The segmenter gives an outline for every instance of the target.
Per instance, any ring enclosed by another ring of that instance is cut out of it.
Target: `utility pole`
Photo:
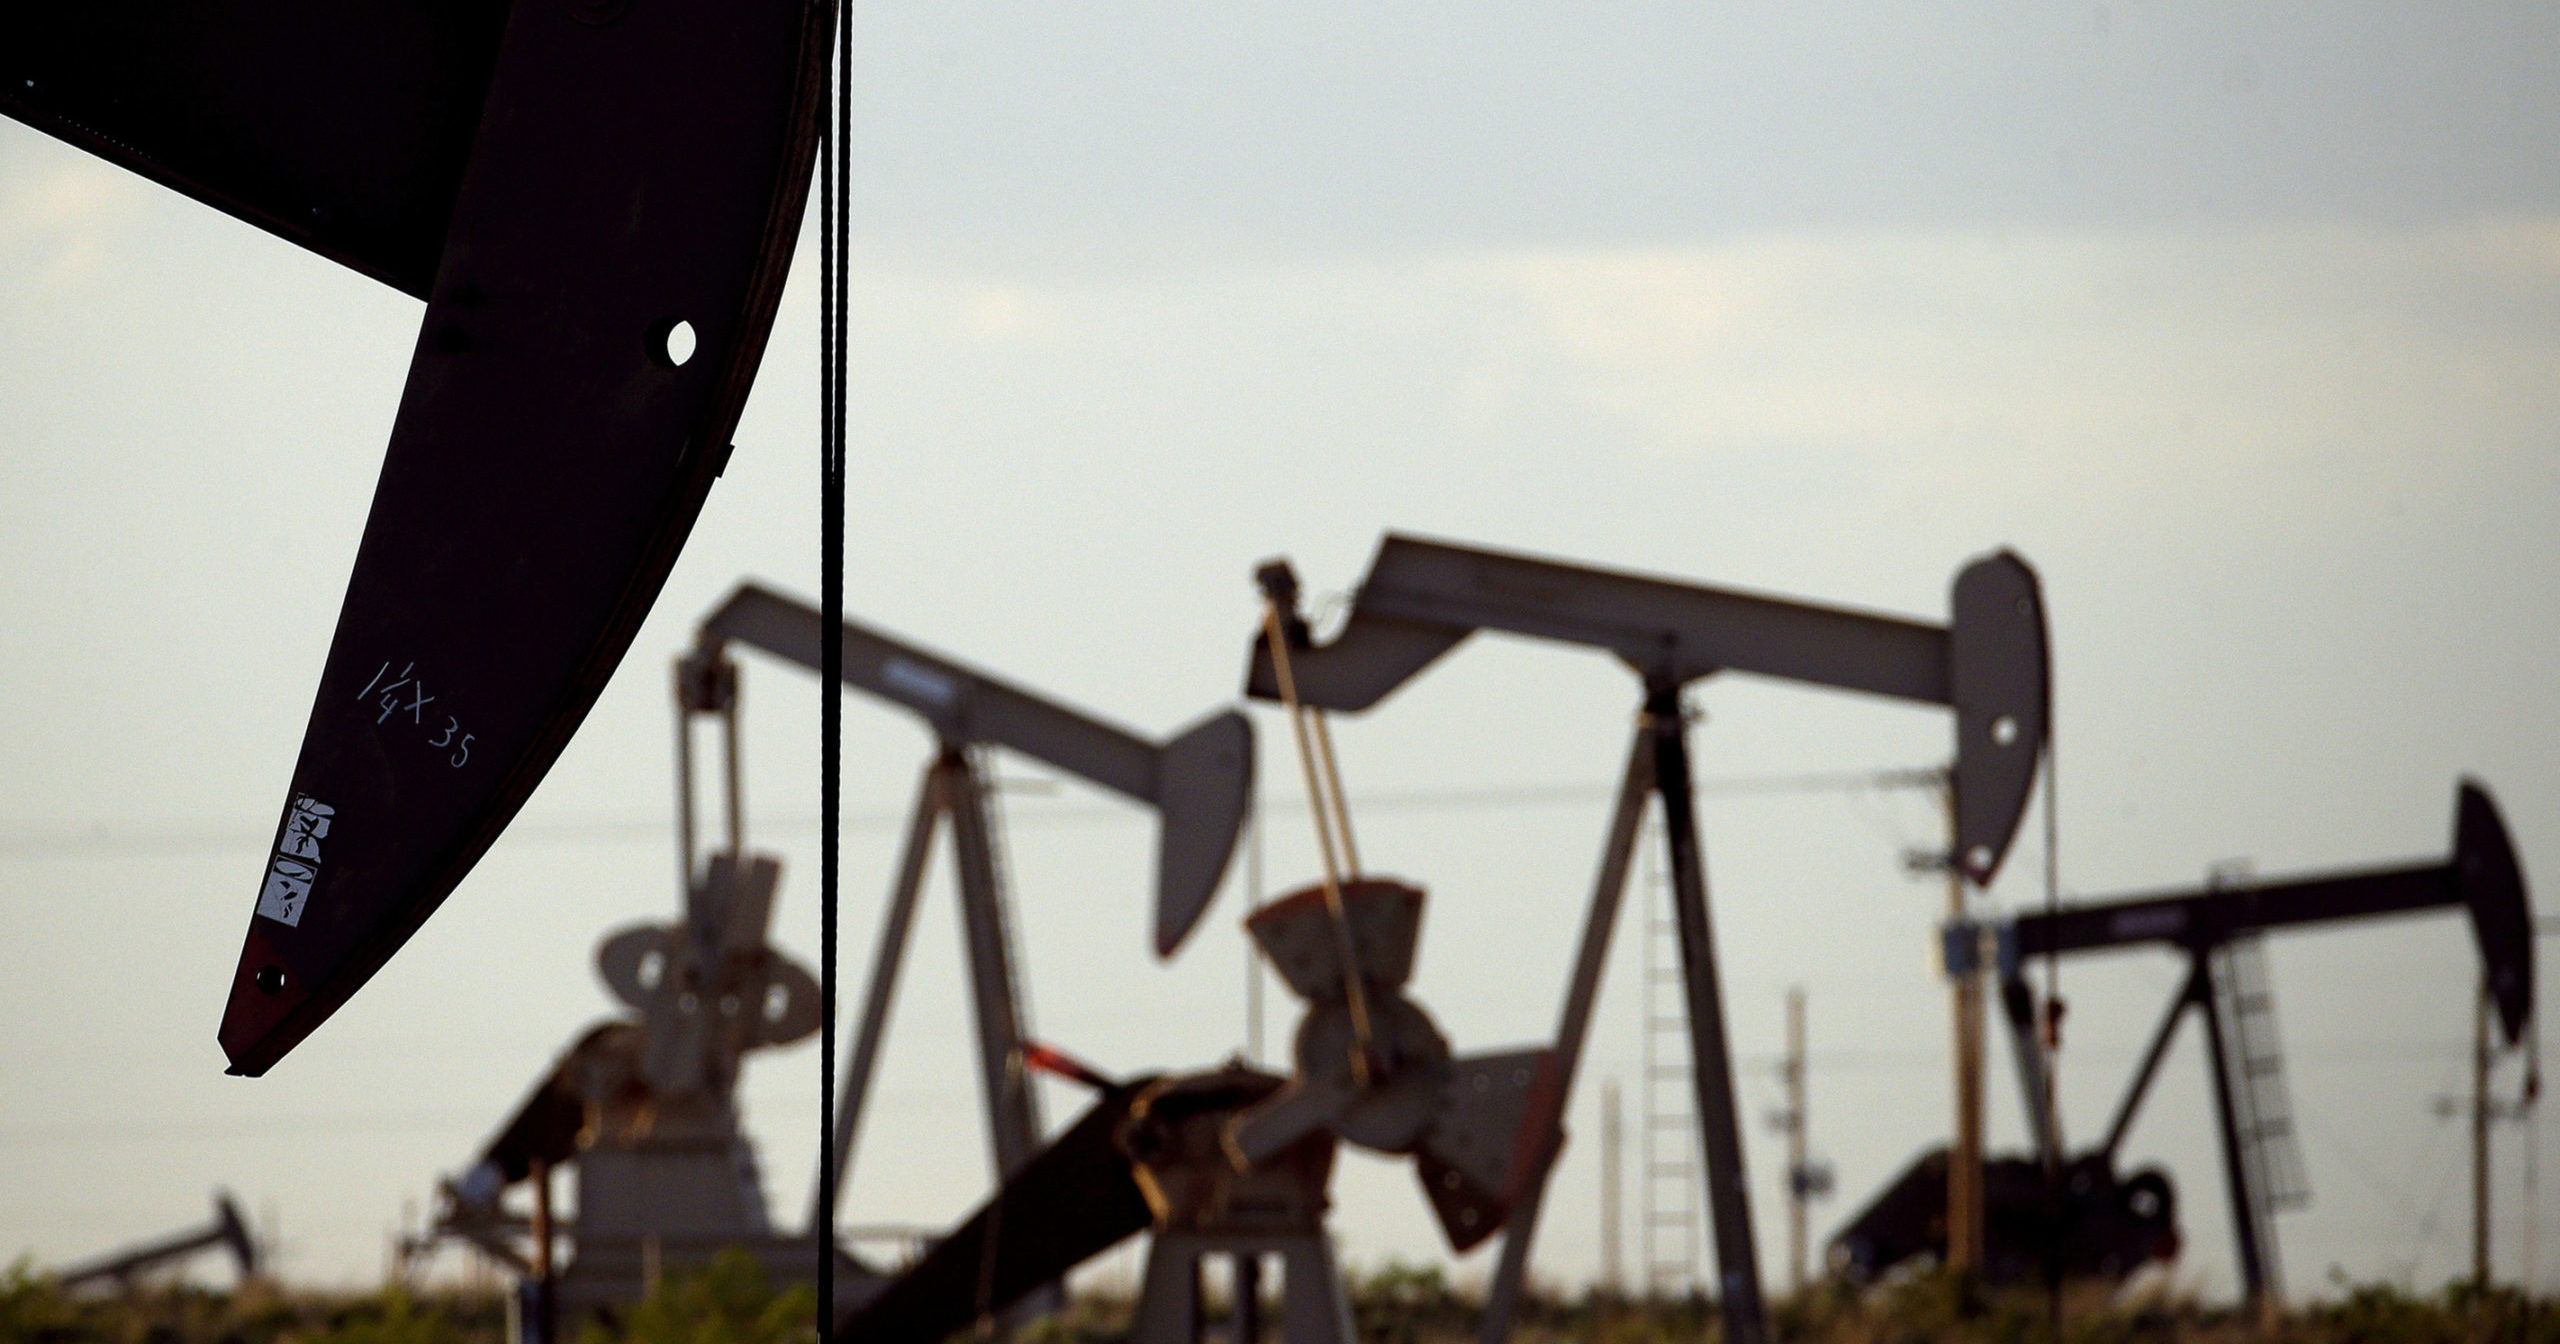
[[[1786,1098],[1783,1120],[1788,1142],[1787,1179],[1789,1198],[1789,1254],[1792,1290],[1800,1294],[1807,1285],[1808,1201],[1810,1197],[1806,1145],[1807,1117],[1805,992],[1801,986],[1789,988],[1787,999],[1787,1053],[1781,1069]]]
[[[1948,1158],[1947,1268],[1961,1277],[1978,1273],[1983,1259],[1983,1202],[1982,1177],[1984,1064],[1984,1004],[1981,974],[1981,949],[1973,949],[1960,969],[1951,967],[1954,1085],[1954,1134]],[[1957,842],[1952,776],[1944,793],[1951,842],[1945,865],[1949,927],[1964,928],[1966,885],[1960,857],[1952,848]]]
[[[1622,1131],[1619,1086],[1614,1079],[1603,1081],[1601,1135],[1603,1167],[1600,1212],[1601,1293],[1612,1301],[1622,1295],[1623,1285],[1620,1251],[1621,1206],[1620,1193]]]

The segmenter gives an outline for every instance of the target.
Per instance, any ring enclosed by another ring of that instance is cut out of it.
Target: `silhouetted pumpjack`
[[[1692,792],[1683,692],[1690,682],[1725,671],[1758,673],[1955,709],[1954,868],[1971,882],[1988,882],[2006,853],[2029,794],[2045,738],[2048,697],[2044,616],[2034,571],[2006,551],[1970,562],[1955,579],[1949,624],[1939,626],[1390,534],[1381,545],[1338,637],[1318,646],[1295,608],[1297,581],[1283,561],[1265,567],[1262,580],[1279,616],[1298,702],[1317,709],[1366,710],[1481,628],[1594,647],[1613,654],[1642,680],[1642,707],[1554,1046],[1555,1087],[1541,1092],[1531,1120],[1537,1166],[1511,1212],[1482,1327],[1484,1344],[1503,1344],[1525,1273],[1547,1167],[1562,1142],[1562,1121],[1643,811],[1656,794],[1663,804],[1681,945],[1706,1192],[1712,1216],[1727,1344],[1765,1344],[1771,1338],[1760,1288]],[[1280,698],[1282,688],[1268,639],[1255,640],[1247,684],[1255,697]]]
[[[2014,1170],[1991,1183],[1989,1275],[2017,1281],[2061,1269],[2116,1277],[2178,1248],[2168,1177],[2153,1170],[2118,1179],[2113,1163],[2180,1024],[2192,1008],[2202,1020],[2242,1284],[2252,1300],[2282,1294],[2272,1213],[2308,1199],[2293,1141],[2257,941],[2266,931],[2458,908],[2467,913],[2500,1029],[2511,1046],[2529,1029],[2534,1003],[2533,935],[2526,887],[2504,824],[2486,786],[2466,779],[2457,790],[2452,853],[2443,861],[2108,899],[2019,916],[2001,925],[1956,925],[1944,933],[1949,964],[1997,960],[2036,1156],[1992,1165]],[[2045,1182],[2020,1178],[2063,1153],[2059,1119],[2047,1106],[2046,1060],[2022,966],[2029,960],[2143,946],[2160,945],[2185,953],[2189,966],[2098,1147],[2059,1164],[2068,1179],[2056,1211],[2045,1212]],[[1853,1278],[1869,1278],[1915,1256],[1944,1253],[1945,1229],[1927,1219],[1930,1202],[1920,1187],[1944,1179],[1942,1155],[1926,1154],[1832,1241],[1833,1265]]]
[[[182,1232],[57,1271],[56,1281],[66,1289],[105,1280],[126,1286],[155,1270],[178,1263],[217,1246],[230,1252],[242,1281],[258,1276],[263,1262],[259,1247],[229,1193],[216,1192],[213,1221],[201,1229]]]

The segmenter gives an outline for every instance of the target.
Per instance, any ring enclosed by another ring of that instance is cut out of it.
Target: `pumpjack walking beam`
[[[1689,1015],[1697,1101],[1728,1341],[1759,1344],[1770,1339],[1753,1243],[1680,696],[1688,683],[1729,669],[1952,707],[1957,711],[1953,869],[1977,885],[1994,876],[2024,810],[2045,736],[2048,699],[2045,625],[2035,574],[2006,551],[1968,564],[1954,585],[1952,622],[1944,626],[1723,590],[1390,534],[1383,542],[1339,636],[1316,647],[1302,618],[1285,621],[1298,700],[1317,709],[1366,710],[1481,628],[1595,647],[1614,653],[1640,677],[1645,697],[1560,1022],[1552,1084],[1542,1096],[1543,1157],[1512,1212],[1481,1333],[1488,1344],[1506,1339],[1617,911],[1648,794],[1663,801]],[[1272,700],[1279,690],[1266,645],[1257,639],[1247,682],[1251,695]]]
[[[2232,1076],[2236,1023],[2225,1021],[2214,982],[2215,958],[2236,941],[2281,928],[2461,908],[2467,911],[2483,965],[2482,983],[2507,1044],[2518,1042],[2529,1027],[2534,1005],[2533,931],[2524,880],[2498,809],[2486,786],[2466,779],[2457,790],[2453,851],[2444,861],[2381,867],[2238,886],[2232,884],[2103,900],[2017,917],[1992,940],[2001,952],[2004,980],[2018,985],[2023,961],[2155,944],[2186,952],[2191,966],[2130,1081],[2099,1151],[2111,1158],[2125,1138],[2185,1014],[2192,1007],[2204,1021],[2217,1122],[2244,1290],[2253,1302],[2265,1302],[2279,1277],[2266,1207],[2270,1192],[2259,1186],[2237,1112],[2245,1079]],[[2058,1133],[2056,1117],[2042,1113],[2031,1088],[2029,1122],[2038,1134]],[[1980,941],[1958,936],[1949,946]]]
[[[845,1180],[936,829],[948,817],[953,833],[979,1040],[979,1061],[998,1179],[1017,1170],[1041,1145],[1033,1094],[1020,1071],[1020,1006],[983,777],[973,759],[982,748],[1012,749],[1158,810],[1157,888],[1158,944],[1165,945],[1167,919],[1197,920],[1224,875],[1247,809],[1254,765],[1250,725],[1236,710],[1219,712],[1160,744],[848,619],[839,630],[844,683],[918,714],[937,737],[937,750],[920,783],[846,1075],[833,1142],[837,1185]],[[716,663],[731,643],[754,647],[806,668],[819,668],[824,629],[814,608],[748,583],[702,623],[695,659]]]

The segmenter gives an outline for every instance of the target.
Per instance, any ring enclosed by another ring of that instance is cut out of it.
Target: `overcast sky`
[[[1290,553],[1316,595],[1348,590],[1387,527],[1943,620],[1949,579],[1968,556],[2011,545],[2040,568],[2055,636],[2062,885],[2086,895],[2186,882],[2232,858],[2273,873],[2440,855],[2463,773],[2497,790],[2530,876],[2560,874],[2553,512],[2560,507],[2560,12],[2548,6],[2138,5],[1931,9],[1902,5],[1164,5],[859,8],[850,599],[860,616],[1156,735],[1234,698],[1260,558]],[[813,256],[797,275],[732,463],[633,655],[517,827],[386,973],[266,1080],[224,1079],[212,1032],[415,338],[417,303],[11,123],[0,147],[0,917],[0,1251],[56,1263],[199,1219],[216,1184],[273,1213],[292,1276],[350,1282],[379,1273],[381,1234],[470,1156],[557,1050],[611,1006],[588,967],[607,929],[674,910],[666,661],[741,576],[815,594]],[[1636,688],[1603,657],[1488,638],[1338,733],[1366,857],[1433,889],[1415,992],[1462,1050],[1521,1044],[1550,1032]],[[1784,1278],[1773,1060],[1787,985],[1811,995],[1813,1143],[1840,1171],[1820,1237],[1947,1130],[1946,1003],[1927,951],[1942,895],[1899,866],[1938,826],[1922,796],[1711,796],[1704,814],[1764,1265]],[[2474,958],[2461,921],[2443,917],[2278,939],[2269,951],[2313,1202],[2281,1223],[2292,1288],[2330,1292],[2331,1272],[2432,1286],[2468,1266],[2464,1130],[2434,1104],[2466,1084]],[[1010,860],[1037,1031],[1111,1070],[1204,1065],[1246,1044],[1237,888],[1170,967],[1148,957],[1144,819],[1076,785],[1007,793]],[[846,1221],[940,1225],[977,1202],[985,1182],[947,882],[930,894]],[[1699,770],[1714,779],[1931,764],[1948,751],[1941,714],[1735,677],[1700,686]],[[815,963],[815,685],[793,669],[748,667],[750,838],[787,862],[777,940]],[[1645,922],[1624,923],[1536,1263],[1565,1283],[1597,1269],[1597,1082],[1639,1098]],[[2180,970],[2168,955],[2132,953],[2066,969],[2065,1127],[2092,1142]],[[863,965],[925,734],[895,711],[849,705],[847,965]],[[2185,1040],[2125,1153],[2177,1177],[2189,1246],[2176,1278],[2210,1295],[2234,1285],[2200,1055]],[[805,1216],[818,1089],[813,1045],[753,1063],[745,1095],[779,1222]],[[1408,1173],[1362,1158],[1337,1179],[1339,1235],[1356,1263],[1444,1254]],[[2533,1253],[2524,1130],[2498,1137],[2499,1268],[2560,1283],[2560,1243]],[[1302,818],[1271,817],[1267,888],[1313,876]],[[2037,818],[1989,906],[2040,902]],[[1280,721],[1260,711],[1266,797],[1297,797]],[[2023,1139],[2004,1059],[1991,1095],[1995,1139]],[[1508,801],[1417,807],[1416,793],[1554,788]]]

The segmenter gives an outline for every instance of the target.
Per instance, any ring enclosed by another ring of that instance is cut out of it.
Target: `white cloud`
[[[2149,488],[2188,485],[2198,473],[2371,467],[2417,449],[2475,458],[2539,446],[2559,407],[2560,220],[2540,219],[2399,232],[2313,226],[2245,231],[1889,234],[1775,238],[1669,249],[1483,256],[1480,269],[1525,296],[1569,394],[1659,453],[1748,449],[1853,454],[1914,484],[1943,470],[1952,454],[2008,458],[2029,490],[2112,463]]]

